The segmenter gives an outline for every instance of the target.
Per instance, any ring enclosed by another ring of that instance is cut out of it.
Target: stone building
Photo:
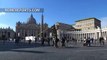
[[[5,39],[11,39],[9,38],[14,39],[15,35],[15,33],[13,29],[9,28],[0,28],[0,40]]]
[[[59,32],[57,33],[61,35],[58,35],[61,39],[63,36],[67,37],[67,40],[72,40],[72,38],[74,38],[78,40],[79,41],[85,39],[83,38],[88,38],[89,37],[94,39],[97,40],[101,37],[104,37],[105,40],[107,40],[107,27],[105,28],[101,28],[103,29],[99,28],[93,30],[89,30],[77,31],[62,31],[64,30],[57,31]]]
[[[57,31],[57,35],[60,40],[62,36],[63,37],[62,34],[59,33],[63,33],[61,31],[66,32],[66,31],[72,31],[76,29],[72,25],[66,24],[65,23],[60,23],[60,22],[58,22],[55,24],[55,27]],[[51,33],[51,35],[55,35],[55,31]],[[51,27],[52,30],[54,28],[54,26]],[[51,36],[52,37],[52,36]],[[54,36],[53,37],[54,37]]]
[[[101,27],[101,21],[96,18],[87,18],[85,19],[84,19],[76,21],[75,28],[78,29],[85,30],[89,30],[96,29],[98,27],[102,28]]]
[[[73,25],[74,28],[65,27],[68,25],[63,24],[66,26],[60,25],[61,28],[58,28],[57,31],[57,35],[60,40],[62,37],[66,37],[67,40],[72,40],[72,38],[74,38],[78,40],[82,40],[86,37],[87,39],[88,37],[93,38],[98,40],[99,38],[103,36],[106,41],[107,37],[107,28],[101,28],[101,21],[95,18],[87,18],[82,20],[76,21],[76,23],[74,27]],[[57,22],[56,25],[57,27]]]
[[[20,21],[16,23],[16,35],[22,37],[20,38],[25,38],[27,36],[32,36],[39,37],[40,36],[40,32],[41,24],[38,24],[32,14],[31,15],[28,19],[27,22],[22,23],[21,21],[20,23]],[[44,27],[43,28],[44,30],[48,28],[48,24],[44,23],[46,24],[43,24]]]
[[[75,29],[73,26],[68,24],[57,22],[55,25],[57,29],[70,31]]]

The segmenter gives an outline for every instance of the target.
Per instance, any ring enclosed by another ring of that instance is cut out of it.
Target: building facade
[[[53,37],[56,35],[55,33],[56,33],[55,29],[57,30],[57,36],[59,39],[61,39],[62,34],[60,34],[62,30],[63,32],[66,32],[66,31],[72,31],[72,30],[75,30],[75,28],[71,25],[63,23],[57,22],[55,25],[55,26],[53,26],[51,28],[53,30],[54,29],[54,31],[51,33],[51,37],[52,37],[52,35],[55,35]],[[54,28],[55,27],[55,28]]]
[[[66,37],[67,40],[72,40],[72,38],[74,38],[78,40],[83,40],[84,38],[88,38],[89,37],[97,40],[101,37],[104,37],[105,41],[107,38],[107,28],[101,28],[101,21],[95,18],[87,18],[87,19],[76,21],[76,23],[74,27],[74,30],[70,29],[72,30],[62,30],[67,28],[63,26],[62,25],[63,29],[61,28],[57,29],[57,35],[60,40],[62,37]],[[57,26],[57,25],[56,24],[56,26]],[[80,30],[79,31],[79,29],[80,29]]]
[[[32,14],[31,15],[28,19],[28,21],[23,23],[19,21],[19,22],[16,23],[16,35],[19,36],[24,39],[26,36],[32,36],[39,37],[40,35],[41,24],[38,24]],[[46,24],[43,24],[43,28],[44,30],[48,28],[48,24],[44,23]]]
[[[101,27],[101,21],[96,18],[87,18],[85,19],[84,19],[76,21],[75,27],[76,29],[87,30],[92,30],[97,28],[98,27],[102,28]]]
[[[58,29],[68,31],[74,30],[75,28],[71,25],[63,23],[57,22],[55,25],[57,30]]]
[[[83,40],[85,38],[92,38],[96,40],[97,40],[101,37],[104,37],[105,40],[107,40],[107,28],[103,28],[101,29],[97,28],[97,29],[85,31],[68,31],[58,30],[58,33],[57,31],[59,38],[60,36],[60,40],[63,36],[67,38],[67,40],[72,40],[72,38],[74,38],[78,40],[79,42],[79,40]]]
[[[13,29],[9,28],[0,28],[0,40],[6,39],[5,40],[12,38],[10,39],[13,39],[15,38],[15,33]]]

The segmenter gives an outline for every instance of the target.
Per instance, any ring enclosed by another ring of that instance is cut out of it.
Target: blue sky
[[[70,24],[74,24],[75,22],[76,21],[82,19],[91,17],[95,17],[101,20],[102,22],[102,26],[107,26],[106,21],[107,23],[107,0],[0,0],[0,8],[44,8],[44,14],[45,22],[49,24],[49,26],[51,26],[57,22],[60,22]],[[0,27],[5,27],[9,26],[14,29],[15,29],[16,23],[16,22],[20,21],[22,22],[26,22],[29,17],[32,14],[30,13],[1,13],[0,11]],[[39,22],[40,24],[41,18],[41,13],[32,13],[34,16],[38,24]]]

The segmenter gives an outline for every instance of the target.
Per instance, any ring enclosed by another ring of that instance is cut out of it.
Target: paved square
[[[106,44],[104,47],[102,46],[103,47],[99,46],[87,47],[78,46],[72,47],[74,46],[70,47],[67,47],[63,48],[65,47],[61,48],[63,47],[56,48],[52,46],[39,46],[39,44],[33,44],[29,45],[29,44],[22,43],[18,45],[17,45],[13,43],[8,43],[2,44],[1,42],[0,47],[0,60],[107,60],[107,48]]]

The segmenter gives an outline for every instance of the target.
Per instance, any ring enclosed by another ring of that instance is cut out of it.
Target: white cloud
[[[103,17],[99,19],[101,20],[101,26],[103,27],[107,27],[107,17]]]
[[[0,12],[0,16],[5,15],[7,13],[3,12]]]

